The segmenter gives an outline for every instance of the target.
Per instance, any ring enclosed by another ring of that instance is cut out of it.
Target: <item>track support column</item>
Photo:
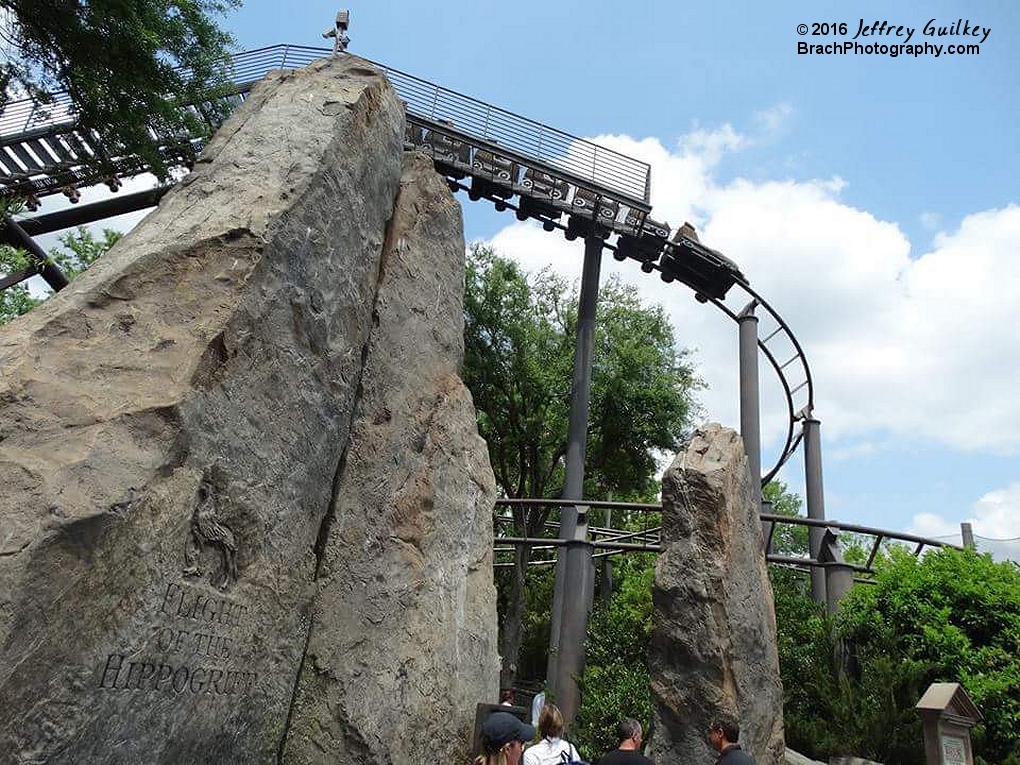
[[[972,526],[972,524],[968,522],[961,522],[961,534],[963,547],[965,548],[974,550],[976,548]]]
[[[753,312],[757,306],[757,300],[752,300],[738,315],[739,335],[740,429],[749,468],[756,505],[756,512],[760,513],[762,508],[761,479],[760,416],[758,350],[758,319]]]
[[[560,537],[569,543],[559,548],[551,623],[547,678],[557,705],[568,723],[575,718],[579,705],[578,679],[584,667],[584,647],[593,591],[594,575],[591,544],[586,541],[588,524],[587,509],[574,506],[561,508]],[[583,491],[591,374],[595,346],[594,335],[603,240],[590,236],[586,241],[580,293],[564,485],[562,499],[583,500]]]
[[[62,272],[49,258],[47,254],[24,230],[17,222],[8,217],[5,221],[5,239],[14,246],[25,249],[33,255],[38,269],[38,273],[55,292],[59,291],[69,284],[67,277]]]
[[[820,437],[820,421],[814,418],[811,410],[805,410],[803,424],[807,514],[810,519],[825,520]],[[812,598],[817,602],[826,603],[826,585],[825,572],[821,567],[813,566],[811,570],[812,588]],[[809,550],[811,558],[816,562],[820,561],[820,557],[825,531],[823,527],[811,527],[809,531]]]

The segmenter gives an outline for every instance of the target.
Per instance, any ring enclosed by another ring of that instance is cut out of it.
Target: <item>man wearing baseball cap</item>
[[[535,737],[535,729],[508,712],[494,712],[487,718],[482,727],[482,740],[483,754],[476,759],[475,765],[519,765],[524,742],[529,742]]]

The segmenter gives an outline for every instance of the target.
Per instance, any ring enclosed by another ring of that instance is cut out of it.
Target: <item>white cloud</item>
[[[759,111],[755,115],[755,122],[763,128],[769,136],[773,136],[781,132],[789,122],[794,113],[793,106],[787,102],[783,102],[775,105],[771,108]]]
[[[998,560],[1008,559],[1020,561],[1020,481],[987,493],[975,502],[971,509],[972,515],[964,521],[971,524],[977,549],[983,552],[991,552]],[[911,527],[911,533],[938,538],[951,537],[950,542],[961,543],[961,526],[932,513],[922,513],[914,516]]]
[[[942,226],[941,217],[938,213],[932,212],[924,212],[920,214],[918,219],[921,225],[926,229],[932,231],[936,231]]]
[[[747,147],[750,142],[747,137],[736,132],[731,125],[725,124],[720,128],[713,130],[696,129],[690,132],[682,138],[681,145],[685,153],[706,157],[710,164],[716,164],[723,154],[736,151]]]
[[[867,441],[863,441],[842,447],[838,447],[828,450],[825,455],[827,460],[838,461],[844,461],[857,459],[863,457],[869,457],[878,453],[883,447],[880,445]]]
[[[742,149],[748,141],[727,124],[717,131],[695,130],[671,152],[657,140],[602,135],[598,142],[651,163],[653,216],[677,226],[687,219],[697,225],[703,241],[734,259],[756,288],[787,320],[805,351],[815,380],[815,413],[822,419],[825,439],[850,453],[868,449],[861,443],[918,440],[959,448],[1015,452],[1020,446],[1020,396],[1015,395],[1015,359],[1020,357],[1020,334],[1011,330],[1020,305],[1020,262],[1012,252],[1020,234],[1020,206],[971,213],[956,230],[938,234],[929,250],[912,257],[911,245],[898,225],[841,201],[842,178],[754,182],[741,178],[720,184],[714,168],[724,153]],[[698,369],[711,387],[701,396],[709,418],[733,425],[737,422],[736,330],[731,321],[717,311],[694,302],[689,290],[641,273],[634,263],[617,264],[606,254],[602,273],[615,272],[639,287],[647,299],[666,304],[681,343],[696,348]],[[494,246],[535,269],[548,264],[572,278],[578,278],[583,250],[580,242],[569,243],[530,224],[513,223],[493,237]],[[762,361],[763,441],[774,447],[785,432],[786,413],[780,390]]]

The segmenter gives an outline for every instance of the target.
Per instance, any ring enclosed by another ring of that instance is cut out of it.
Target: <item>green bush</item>
[[[832,621],[810,600],[805,580],[787,571],[772,571],[779,636],[779,654],[784,686],[784,712],[787,745],[823,761],[832,755],[851,754],[898,765],[919,765],[924,762],[921,719],[913,707],[931,682],[961,682],[986,719],[973,730],[975,753],[982,763],[1020,762],[1020,573],[1012,563],[996,563],[987,555],[949,549],[932,552],[920,559],[896,547],[880,560],[875,585],[856,585],[843,602],[838,617]]]
[[[615,725],[623,716],[637,719],[647,731],[652,717],[652,700],[647,661],[647,651],[652,625],[651,585],[654,574],[654,554],[628,554],[614,557],[614,590],[608,607],[595,610],[589,625],[586,655],[586,666],[580,682],[581,704],[572,732],[573,741],[583,755],[592,760],[616,746]]]

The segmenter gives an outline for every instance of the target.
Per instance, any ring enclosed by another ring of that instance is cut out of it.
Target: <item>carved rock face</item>
[[[648,754],[660,765],[713,761],[715,754],[707,739],[712,717],[721,712],[736,718],[741,726],[740,743],[762,765],[780,765],[783,759],[782,689],[779,672],[774,607],[763,554],[760,522],[751,491],[747,462],[739,434],[711,423],[695,433],[687,447],[676,458],[663,477],[663,549],[656,566],[653,594],[656,608],[649,659],[656,716]]]
[[[418,492],[401,488],[364,536],[392,563],[393,602],[405,603],[412,580],[422,593],[449,591],[463,608],[437,614],[429,636],[445,643],[388,644],[403,666],[403,683],[418,685],[425,655],[465,661],[446,668],[427,713],[409,696],[402,716],[413,719],[447,720],[451,736],[471,723],[475,701],[495,693],[495,614],[490,567],[492,480],[466,392],[455,377],[462,350],[458,342],[434,342],[414,356],[417,401],[401,382],[387,399],[388,373],[371,374],[372,358],[399,360],[406,347],[378,339],[383,314],[373,309],[404,294],[380,290],[396,264],[412,273],[431,268],[429,242],[419,243],[420,262],[402,262],[390,220],[409,217],[393,207],[402,178],[403,108],[383,78],[357,59],[346,57],[295,73],[272,73],[214,137],[195,169],[138,227],[68,289],[0,332],[0,668],[0,750],[14,761],[61,763],[248,763],[274,761],[284,749],[298,685],[330,650],[327,622],[369,643],[417,630],[417,615],[403,626],[396,608],[378,638],[354,611],[335,613],[323,598],[338,532],[349,533],[355,517],[333,499],[336,488],[358,484],[357,471],[369,471],[373,480],[404,464],[411,479],[433,482]],[[362,387],[379,392],[369,406],[417,415],[423,447],[395,438],[389,449],[355,460],[350,429],[363,421]],[[435,282],[444,311],[412,316],[442,338],[460,333],[461,272],[447,268]],[[457,217],[438,204],[416,211],[444,256],[463,246]],[[459,529],[454,545],[431,542],[446,522]],[[433,180],[419,168],[402,183],[427,186]],[[368,693],[357,704],[396,704]],[[383,581],[373,592],[381,602],[391,597]],[[490,661],[488,675],[466,659]],[[452,328],[427,324],[454,317]]]
[[[496,491],[484,443],[477,434],[473,402],[457,371],[463,352],[461,280],[464,266],[464,241],[445,232],[461,230],[460,210],[428,159],[420,155],[407,161],[388,238],[355,419],[333,505],[333,521],[323,536],[317,598],[284,758],[285,763],[351,765],[372,762],[467,762],[471,719],[449,717],[449,710],[468,709],[496,694],[498,659],[495,648],[491,515]],[[437,723],[447,730],[437,736]]]

